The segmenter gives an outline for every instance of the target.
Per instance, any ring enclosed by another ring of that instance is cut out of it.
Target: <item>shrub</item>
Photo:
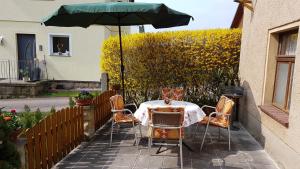
[[[41,120],[42,120],[45,115],[44,116],[38,107],[34,114],[35,122],[35,123],[39,123],[40,121]]]
[[[123,46],[125,73],[126,99],[135,101],[139,103],[149,99],[157,99],[161,87],[168,86],[181,86],[185,88],[187,92],[187,96],[186,100],[201,104],[212,102],[216,101],[222,90],[220,86],[232,80],[237,79],[237,69],[239,61],[240,45],[241,31],[238,29],[229,30],[225,29],[218,29],[214,30],[183,31],[156,33],[151,33],[135,34],[123,36]],[[120,63],[119,44],[118,37],[114,36],[106,40],[103,45],[101,63],[101,69],[109,74],[110,80],[110,84],[120,84]],[[234,73],[230,74],[231,69]]]
[[[11,132],[13,132],[11,128],[7,122],[3,118],[3,116],[0,116],[0,158],[0,168],[3,169],[11,169],[20,168],[21,163],[20,158],[20,156],[14,144],[10,142],[10,139],[9,139]]]
[[[52,114],[56,112],[56,110],[55,106],[52,106],[50,110],[50,114]]]
[[[92,99],[94,96],[88,91],[82,91],[78,94],[79,95],[74,98],[77,100],[85,100]]]
[[[30,112],[31,110],[29,106],[28,105],[24,105],[24,111],[26,112]]]
[[[72,108],[76,105],[76,104],[72,97],[69,97],[69,107]]]
[[[36,108],[38,109],[34,112],[30,112],[26,111],[21,113],[18,113],[18,117],[22,128],[25,129],[32,128],[35,124],[39,123],[42,119],[49,115],[52,112],[41,112],[39,108]]]

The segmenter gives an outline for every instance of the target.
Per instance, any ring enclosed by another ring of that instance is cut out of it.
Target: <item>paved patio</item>
[[[156,154],[158,146],[152,147],[150,157],[147,148],[147,139],[143,138],[139,145],[139,149],[135,146],[133,146],[133,138],[132,129],[125,126],[119,129],[113,137],[113,145],[110,149],[108,145],[109,139],[109,125],[102,130],[98,131],[94,139],[88,143],[84,143],[79,147],[73,151],[63,160],[54,167],[55,169],[70,168],[79,169],[83,168],[94,169],[156,169],[160,168],[171,169],[180,168],[179,157],[179,147],[163,147],[160,154]],[[210,130],[212,142],[208,136],[204,148],[200,153],[200,144],[203,134],[204,128],[201,128],[201,134],[200,132],[194,140],[192,135],[196,125],[186,128],[186,135],[185,142],[195,151],[193,152],[184,147],[183,146],[184,168],[189,169],[278,169],[273,161],[263,149],[249,134],[243,127],[238,131],[232,131],[232,149],[229,153],[227,142],[227,130],[221,130],[221,139],[218,141],[218,131],[215,129]],[[146,128],[143,126],[143,133],[146,134]]]

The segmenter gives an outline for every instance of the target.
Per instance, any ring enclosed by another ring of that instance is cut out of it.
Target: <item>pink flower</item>
[[[9,111],[13,114],[16,114],[16,109],[11,109],[11,111]]]

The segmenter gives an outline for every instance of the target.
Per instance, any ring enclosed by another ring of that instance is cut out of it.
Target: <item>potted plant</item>
[[[241,87],[240,83],[240,79],[237,73],[235,73],[239,70],[233,68],[231,69],[229,69],[226,76],[225,81],[225,86],[224,93],[228,94],[232,94],[243,95],[243,87]]]
[[[20,154],[19,154],[15,145],[11,141],[11,135],[12,131],[11,127],[1,114],[0,116],[0,152],[1,156],[0,161],[0,168],[2,169],[7,168],[20,168],[21,164],[20,158]]]
[[[3,112],[2,115],[3,120],[6,121],[6,122],[8,126],[11,130],[13,132],[11,132],[9,137],[12,142],[16,142],[18,135],[22,132],[22,128],[20,123],[19,118],[16,114],[16,110],[14,109],[13,109],[9,112]]]
[[[23,68],[25,69],[20,69],[20,73],[23,78],[23,81],[26,82],[30,81],[29,72],[28,68]]]
[[[86,106],[91,104],[92,102],[93,96],[90,92],[86,91],[81,91],[75,98],[76,105],[81,106]]]

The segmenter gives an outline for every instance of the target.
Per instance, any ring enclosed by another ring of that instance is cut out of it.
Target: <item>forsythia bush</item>
[[[187,91],[186,100],[192,101],[201,104],[217,100],[221,91],[219,86],[227,81],[236,79],[239,60],[241,33],[240,29],[216,29],[214,30],[186,31],[180,31],[157,33],[144,33],[127,35],[122,37],[124,63],[125,67],[125,87],[127,100],[132,99],[138,103],[150,99],[158,99],[160,88],[166,86],[183,86]],[[109,74],[111,84],[121,84],[120,75],[120,63],[119,40],[117,35],[106,40],[103,45],[101,61],[101,69]]]

